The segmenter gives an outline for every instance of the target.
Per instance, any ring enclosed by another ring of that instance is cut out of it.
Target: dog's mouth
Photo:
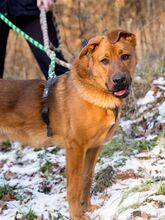
[[[106,85],[108,89],[109,93],[113,94],[114,96],[123,99],[121,98],[126,98],[129,94],[130,92],[129,85],[124,85],[119,87],[115,86],[113,89],[109,89],[108,85],[106,83]]]
[[[123,90],[113,91],[112,90],[113,95],[119,98],[124,98],[128,96],[129,94],[129,90],[127,89],[121,89]]]

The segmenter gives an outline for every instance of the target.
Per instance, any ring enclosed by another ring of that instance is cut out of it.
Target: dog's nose
[[[118,74],[114,74],[112,78],[113,82],[116,84],[120,84],[125,82],[126,81],[126,77],[125,74],[121,73],[116,73]]]

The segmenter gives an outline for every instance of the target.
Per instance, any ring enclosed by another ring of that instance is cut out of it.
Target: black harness
[[[113,129],[116,123],[118,116],[119,112],[119,108],[117,107],[113,108],[115,109],[109,109],[113,111],[115,118],[115,124],[114,124],[110,127],[109,132]]]
[[[46,123],[47,127],[47,136],[49,137],[53,136],[53,131],[51,127],[50,128],[49,112],[49,108],[48,101],[50,88],[53,86],[57,79],[57,77],[55,77],[50,79],[49,79],[46,84],[44,88],[43,97],[44,103],[41,115],[42,115],[42,118],[45,123]]]
[[[119,109],[120,108],[116,107],[115,108],[111,110],[113,111],[115,118],[115,122],[116,122],[118,117]]]

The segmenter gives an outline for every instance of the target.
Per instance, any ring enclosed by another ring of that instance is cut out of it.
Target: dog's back
[[[46,147],[51,145],[55,145],[63,146],[64,144],[63,138],[61,138],[61,133],[63,133],[63,124],[65,124],[65,117],[64,113],[65,99],[66,80],[67,76],[61,76],[53,86],[50,91],[49,98],[49,117],[51,117],[51,126],[53,126],[53,131],[54,135],[51,138],[47,136],[47,127],[42,118],[42,114],[41,114],[44,104],[43,96],[44,86],[47,81],[41,80],[0,80],[0,141],[7,140],[12,140],[19,141],[24,144],[28,144],[36,148],[39,147]]]
[[[0,133],[1,139],[5,139],[20,140],[29,143],[25,140],[29,138],[28,129],[36,127],[36,121],[38,126],[42,126],[38,124],[41,120],[40,119],[40,111],[42,107],[42,94],[44,85],[44,81],[38,80],[0,80]]]
[[[15,108],[20,107],[27,104],[26,101],[27,99],[29,105],[36,103],[36,101],[38,100],[34,100],[34,103],[29,103],[29,97],[32,96],[35,98],[35,96],[41,95],[44,85],[44,81],[40,80],[0,80],[0,111],[5,111],[0,117],[3,115],[12,111],[13,112]],[[36,99],[38,98],[37,96]],[[22,101],[23,99],[23,103]]]

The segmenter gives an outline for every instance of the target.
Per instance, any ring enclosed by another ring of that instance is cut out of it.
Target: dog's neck
[[[120,107],[123,103],[123,101],[122,100],[117,98],[103,89],[99,88],[92,84],[88,82],[89,81],[82,78],[77,74],[75,74],[74,69],[72,74],[71,72],[71,76],[73,84],[77,92],[81,98],[90,103],[99,107],[107,109],[114,109]]]

